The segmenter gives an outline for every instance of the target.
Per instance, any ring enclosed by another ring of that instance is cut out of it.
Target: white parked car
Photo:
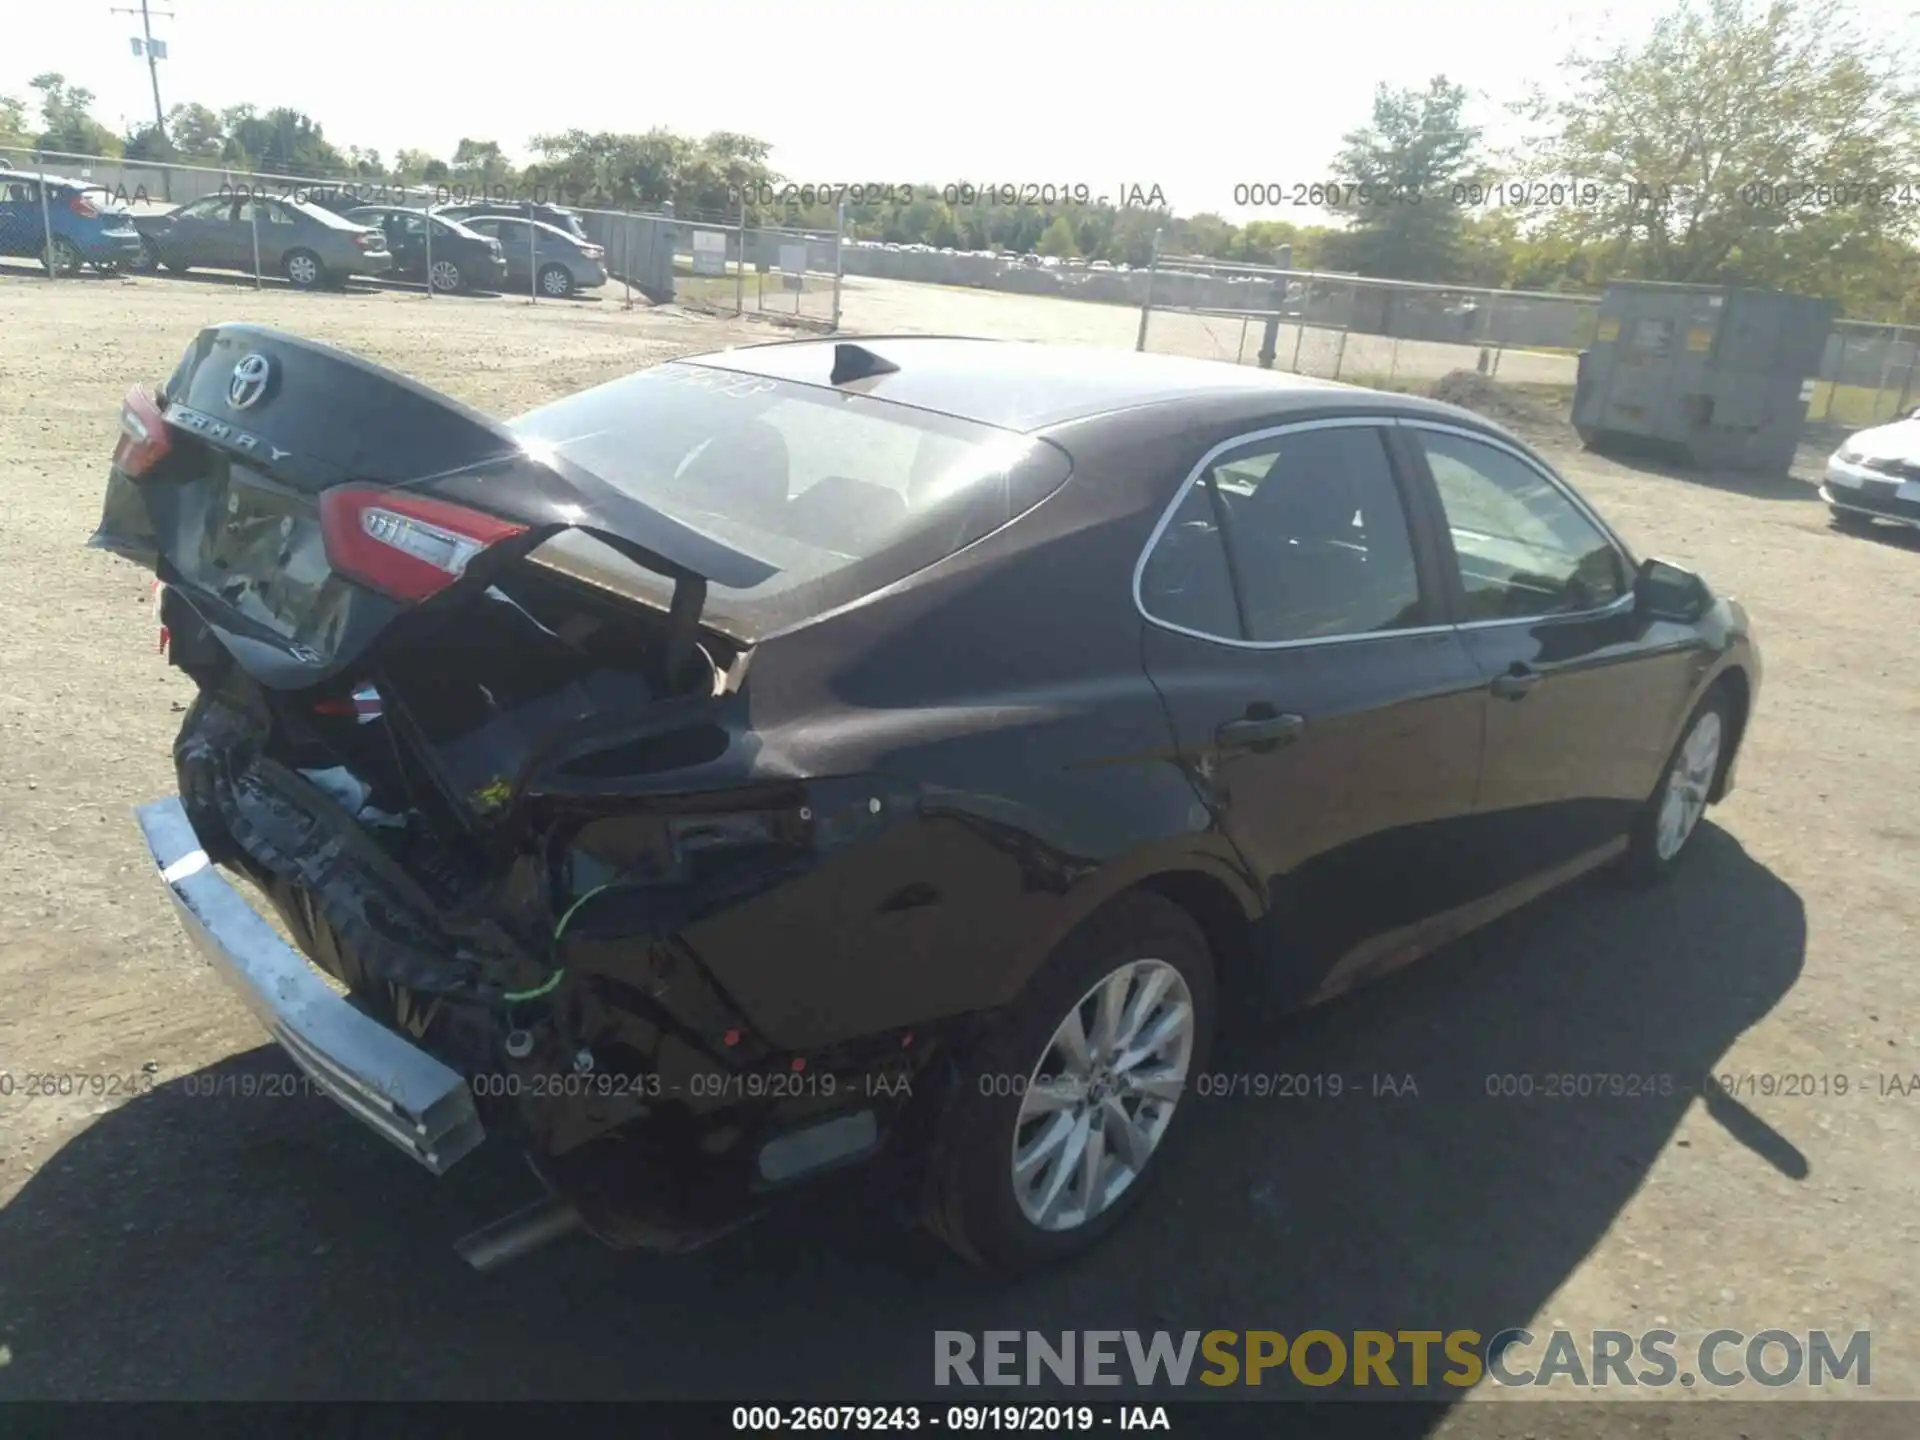
[[[1850,437],[1828,460],[1821,496],[1829,505],[1834,524],[1843,530],[1866,531],[1879,519],[1920,529],[1920,407],[1914,408],[1894,422],[1865,430]]]

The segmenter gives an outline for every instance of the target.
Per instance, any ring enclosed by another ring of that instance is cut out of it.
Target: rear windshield
[[[707,613],[762,634],[858,599],[954,553],[1038,502],[1065,482],[1070,464],[1058,447],[1016,432],[831,389],[675,361],[573,396],[523,416],[510,426],[536,455],[545,447],[695,531],[766,563],[775,573],[750,589],[711,586]]]

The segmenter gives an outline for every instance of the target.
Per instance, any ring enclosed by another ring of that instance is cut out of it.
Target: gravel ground
[[[855,1192],[781,1215],[690,1258],[613,1257],[575,1240],[489,1278],[465,1270],[448,1243],[528,1192],[510,1157],[479,1158],[435,1182],[318,1098],[243,1098],[237,1091],[290,1068],[188,946],[147,865],[127,806],[172,789],[169,746],[190,686],[157,655],[147,575],[81,545],[94,525],[119,395],[130,381],[162,378],[199,325],[256,318],[357,350],[503,414],[666,356],[775,332],[604,301],[557,305],[380,294],[302,295],[206,280],[46,283],[0,266],[0,914],[0,1163],[0,1396],[227,1397],[926,1397],[934,1329],[1643,1328],[1873,1329],[1873,1394],[1920,1398],[1913,1196],[1920,1191],[1920,1096],[1882,1092],[1918,1071],[1914,974],[1920,730],[1920,543],[1837,536],[1805,481],[1735,483],[1666,475],[1564,451],[1557,458],[1638,548],[1700,569],[1751,607],[1768,671],[1737,794],[1714,814],[1683,884],[1648,895],[1594,881],[1541,903],[1354,999],[1283,1025],[1251,1069],[1412,1076],[1417,1096],[1210,1102],[1189,1157],[1134,1225],[1079,1266],[996,1291],[914,1234],[874,1223]],[[1678,1088],[1706,1072],[1810,1078],[1715,1099],[1491,1100],[1489,1074],[1670,1075]],[[1046,332],[1046,303],[929,291],[921,312],[893,285],[881,313],[861,309],[866,285],[848,287],[857,327]],[[85,1076],[76,1095],[25,1095],[27,1075]]]

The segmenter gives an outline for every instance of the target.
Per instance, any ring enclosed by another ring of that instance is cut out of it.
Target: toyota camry
[[[975,339],[798,340],[673,360],[501,422],[363,359],[279,331],[231,323],[200,332],[164,384],[127,393],[96,544],[155,570],[170,661],[199,687],[175,743],[178,791],[136,811],[156,867],[192,940],[322,1091],[436,1174],[489,1140],[527,1153],[548,1193],[466,1245],[482,1266],[577,1226],[615,1246],[678,1249],[709,1241],[831,1172],[857,1165],[967,1258],[1009,1272],[1083,1249],[1124,1219],[1177,1159],[1219,1017],[1325,1001],[1598,866],[1657,881],[1681,867],[1705,808],[1728,794],[1762,674],[1743,609],[1679,566],[1639,558],[1542,456],[1489,422],[1443,403],[1211,362]]]

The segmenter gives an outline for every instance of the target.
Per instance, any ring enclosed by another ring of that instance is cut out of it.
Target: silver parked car
[[[460,221],[466,228],[500,242],[507,263],[506,288],[520,292],[535,284],[540,295],[563,299],[581,289],[595,289],[608,283],[602,247],[575,237],[554,226],[512,217],[477,215]]]
[[[143,242],[142,268],[184,273],[193,268],[239,270],[254,274],[256,256],[260,274],[279,274],[302,290],[343,283],[352,275],[380,276],[390,272],[395,262],[381,230],[354,223],[304,201],[232,194],[197,199],[163,215],[132,217]]]

